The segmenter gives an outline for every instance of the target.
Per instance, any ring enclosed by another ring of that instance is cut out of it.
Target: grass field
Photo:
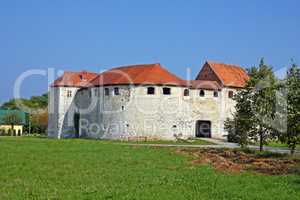
[[[189,157],[175,154],[171,149],[165,148],[135,147],[123,145],[107,141],[81,140],[55,140],[36,138],[28,138],[0,137],[0,199],[99,199],[134,199],[138,200],[147,199],[222,199],[227,200],[250,199],[268,199],[273,200],[294,199],[300,199],[300,176],[295,175],[283,176],[265,176],[248,173],[236,174],[227,174],[216,172],[209,166],[196,166],[189,164]]]
[[[280,142],[275,141],[271,141],[265,146],[274,147],[279,147],[288,148],[288,145]],[[300,145],[297,145],[296,148],[298,150],[300,150]],[[257,145],[259,145],[258,143]]]

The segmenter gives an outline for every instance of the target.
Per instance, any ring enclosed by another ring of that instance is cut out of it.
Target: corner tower
[[[64,74],[56,80],[54,82],[50,87],[48,107],[48,115],[49,113],[48,122],[48,137],[55,138],[74,137],[74,131],[75,133],[73,121],[75,113],[74,100],[78,90],[88,83],[91,80],[97,76],[97,74],[84,71],[80,72],[64,72]]]

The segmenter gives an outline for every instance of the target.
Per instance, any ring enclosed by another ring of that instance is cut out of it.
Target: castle
[[[79,72],[66,72],[51,84],[49,96],[49,115],[48,136],[54,138],[65,138],[80,137],[100,139],[126,139],[136,137],[154,138],[171,140],[177,138],[205,137],[222,138],[227,137],[224,128],[224,121],[233,114],[235,102],[233,97],[237,90],[242,88],[249,77],[244,69],[238,66],[206,61],[195,80],[184,80],[171,73],[159,64],[148,64],[136,65],[113,68],[98,74],[85,71]]]

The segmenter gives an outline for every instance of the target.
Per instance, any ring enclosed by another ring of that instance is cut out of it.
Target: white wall
[[[49,109],[49,124],[48,131],[49,137],[60,138],[74,137],[75,132],[74,125],[74,115],[76,112],[80,113],[80,136],[94,138],[123,139],[133,136],[143,136],[167,139],[175,139],[174,134],[180,135],[184,138],[195,137],[196,120],[204,120],[211,121],[212,129],[212,137],[217,138],[223,138],[226,133],[223,128],[224,119],[231,116],[235,103],[232,99],[228,98],[228,90],[236,91],[234,89],[224,88],[218,92],[219,96],[214,98],[212,90],[205,90],[205,96],[200,98],[199,89],[190,89],[190,95],[186,97],[183,95],[185,87],[171,87],[171,95],[162,95],[162,86],[155,86],[155,95],[147,95],[147,86],[117,86],[109,86],[110,96],[104,96],[104,87],[96,87],[87,89],[67,88],[60,87],[50,89]],[[120,95],[114,95],[113,91],[115,87],[119,87]],[[67,90],[72,91],[72,97],[67,97]]]
[[[85,122],[89,122],[90,126],[86,123],[83,124],[85,128],[81,132],[82,135],[94,138],[126,138],[132,136],[139,136],[158,137],[166,139],[174,139],[174,134],[182,134],[184,138],[195,136],[196,120],[204,120],[211,121],[212,127],[212,137],[219,138],[223,138],[224,133],[223,128],[223,123],[227,116],[230,116],[229,112],[232,108],[233,100],[228,98],[227,90],[219,91],[219,96],[214,98],[212,90],[205,90],[205,97],[199,97],[200,90],[190,89],[190,96],[184,98],[183,93],[185,88],[181,87],[171,87],[171,95],[163,95],[161,86],[155,86],[156,95],[147,95],[147,86],[118,86],[120,91],[120,95],[113,95],[113,86],[108,87],[110,91],[110,96],[104,96],[102,87],[98,88],[90,88],[92,95],[89,101],[89,90],[83,90],[78,93],[80,105],[87,108],[92,99],[94,103],[90,112],[80,115]],[[99,92],[95,95],[95,90],[98,90]]]
[[[73,125],[73,121],[72,119],[74,111],[71,105],[73,104],[74,98],[78,89],[79,88],[71,87],[52,87],[50,88],[49,97],[49,102],[48,111],[49,115],[48,120],[48,136],[54,138],[68,137],[68,135],[72,135],[74,126]],[[71,91],[72,95],[71,97],[67,97],[67,91]]]

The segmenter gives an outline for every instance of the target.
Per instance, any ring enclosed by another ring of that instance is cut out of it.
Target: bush
[[[239,143],[239,137],[233,132],[229,132],[227,136],[227,138],[228,142]]]

